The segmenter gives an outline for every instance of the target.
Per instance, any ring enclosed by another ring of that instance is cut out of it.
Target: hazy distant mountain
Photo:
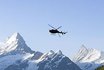
[[[1,42],[0,45],[0,70],[81,70],[80,68],[67,57],[64,55],[63,55],[61,51],[55,52],[51,50],[51,51],[47,53],[43,53],[36,51],[31,50],[26,44],[24,40],[20,34],[19,33],[15,33],[4,42]]]
[[[100,66],[104,65],[104,52],[94,49],[88,49],[83,45],[80,49],[76,54],[73,59],[74,62],[83,70],[94,70]]]

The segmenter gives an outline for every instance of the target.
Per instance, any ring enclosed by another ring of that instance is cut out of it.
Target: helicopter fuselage
[[[58,31],[57,29],[53,29],[48,31],[53,34],[59,33],[62,34],[62,35],[68,33],[66,32]]]
[[[48,31],[51,33],[60,33],[57,29],[53,29]]]

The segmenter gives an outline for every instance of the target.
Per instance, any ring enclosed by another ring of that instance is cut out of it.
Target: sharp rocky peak
[[[59,55],[63,55],[61,50],[60,50],[56,53]]]
[[[104,52],[100,51],[96,49],[90,48],[86,48],[83,44],[82,46],[78,52],[76,54],[73,59],[74,63],[75,61],[77,65],[83,70],[94,70],[99,66],[104,63]]]
[[[74,55],[73,61],[75,61],[76,62],[81,60],[82,59],[88,54],[89,50],[83,45],[82,45],[78,52]]]
[[[25,42],[21,35],[17,32],[14,33],[14,34],[7,39],[6,43],[9,44],[13,43],[14,42]]]
[[[80,51],[87,51],[88,50],[83,44],[79,50]]]
[[[26,44],[22,36],[17,32],[16,31],[13,35],[8,38],[6,42],[5,41],[6,47],[5,46],[6,49],[5,50],[7,53],[10,52],[14,54],[17,53],[32,53],[33,52]]]
[[[94,61],[100,58],[102,53],[101,52],[101,51],[91,48],[86,48],[83,44],[82,46],[76,54],[73,59],[73,61],[78,62],[89,62]]]

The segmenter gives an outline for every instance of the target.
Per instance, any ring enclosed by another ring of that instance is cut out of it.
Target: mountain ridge
[[[16,32],[17,33],[15,33],[10,37],[8,38],[6,42],[4,42],[5,48],[0,50],[3,50],[3,52],[1,52],[0,57],[0,70],[82,70],[79,67],[66,56],[63,54],[61,50],[60,50],[57,52],[55,52],[51,50],[47,53],[43,53],[36,51],[30,50],[32,49],[28,47],[25,42],[23,38],[20,34]]]
[[[98,67],[103,65],[101,64],[104,64],[104,52],[94,49],[90,48],[86,48],[85,46],[82,46],[73,58],[73,61],[83,70],[94,70]]]

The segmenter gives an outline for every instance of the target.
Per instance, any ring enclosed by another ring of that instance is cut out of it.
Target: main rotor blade
[[[49,26],[55,29],[57,29],[52,26],[48,24]]]
[[[56,29],[59,29],[63,26],[61,26]]]

